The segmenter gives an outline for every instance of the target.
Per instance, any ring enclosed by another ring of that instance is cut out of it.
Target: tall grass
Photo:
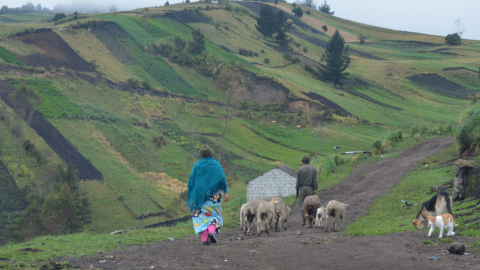
[[[319,164],[315,167],[317,167],[318,175],[319,173],[320,177],[324,179],[328,177],[333,173],[335,173],[335,169],[340,166],[344,164],[359,160],[368,158],[365,154],[361,153],[357,154],[347,155],[334,154],[329,156],[323,160],[321,160]]]
[[[460,147],[461,152],[468,149],[475,144],[476,146],[480,141],[480,105],[474,104],[464,111],[462,112],[460,120],[460,127],[458,131],[456,136],[456,140]]]
[[[400,131],[390,131],[384,135],[380,138],[374,140],[372,144],[371,149],[372,154],[376,155],[384,153],[388,150],[392,148],[395,144],[403,140],[403,133]]]

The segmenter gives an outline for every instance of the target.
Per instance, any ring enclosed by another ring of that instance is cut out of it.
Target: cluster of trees
[[[271,6],[267,5],[263,5],[260,10],[259,16],[257,19],[257,23],[255,26],[258,31],[264,35],[264,38],[270,37],[270,38],[274,37],[276,42],[284,47],[288,47],[291,42],[291,38],[286,34],[289,28],[294,22],[286,20],[285,13],[280,10],[275,12]]]
[[[446,44],[453,45],[459,45],[463,42],[461,42],[461,38],[459,34],[457,33],[453,33],[455,34],[448,34],[445,38],[445,40]]]
[[[0,14],[5,14],[22,13],[26,13],[39,12],[51,14],[53,13],[53,11],[46,7],[43,7],[43,9],[41,4],[37,4],[36,6],[30,2],[26,4],[21,6],[22,7],[17,7],[13,8],[12,6],[10,9],[7,5],[3,5],[0,9]]]
[[[323,4],[319,6],[319,11],[332,15],[334,15],[334,11],[331,11],[330,9],[330,5],[327,4],[326,0],[325,0]]]
[[[35,179],[30,185],[26,185],[22,190],[29,203],[18,223],[18,230],[23,237],[28,239],[40,235],[54,235],[67,234],[81,231],[87,224],[91,222],[91,212],[89,203],[85,193],[81,192],[78,184],[79,180],[74,166],[71,164],[67,166],[60,165],[55,169],[51,165],[46,172],[46,176]]]

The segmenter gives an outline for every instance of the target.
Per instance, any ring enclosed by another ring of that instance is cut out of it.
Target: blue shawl
[[[186,204],[189,208],[190,212],[194,212],[199,208],[212,196],[217,192],[220,191],[228,192],[225,175],[219,162],[212,157],[206,157],[197,162],[194,166],[190,175],[188,185],[188,201]]]

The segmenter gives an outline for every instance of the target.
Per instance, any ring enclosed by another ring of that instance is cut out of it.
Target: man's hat
[[[306,155],[302,157],[301,161],[307,163],[311,162],[310,161],[310,157]]]
[[[209,157],[213,156],[214,151],[207,145],[205,143],[200,149],[200,156],[203,157]]]

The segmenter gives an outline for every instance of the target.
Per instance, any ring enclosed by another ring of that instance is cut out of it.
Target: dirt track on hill
[[[428,239],[426,231],[416,231],[412,233],[402,233],[365,237],[346,237],[334,232],[325,232],[319,229],[307,229],[301,226],[301,212],[295,207],[290,218],[288,231],[273,232],[269,235],[243,237],[240,229],[233,229],[222,232],[218,237],[219,243],[208,246],[201,245],[200,238],[195,236],[184,239],[143,246],[132,247],[125,251],[118,251],[87,258],[69,260],[72,264],[83,269],[99,268],[104,269],[192,269],[283,269],[413,269],[451,269],[451,267],[469,269],[480,269],[476,258],[480,253],[467,250],[473,254],[462,256],[449,254],[446,250],[447,244],[431,245],[423,245],[422,241]],[[339,185],[319,194],[323,206],[330,200],[334,199],[348,204],[345,225],[367,212],[368,207],[372,205],[374,199],[387,192],[422,160],[440,151],[454,142],[453,136],[428,141],[416,146],[397,157],[359,166]],[[468,245],[477,239],[457,237],[452,239]],[[440,260],[427,260],[434,256]],[[412,220],[416,211],[412,210]]]

